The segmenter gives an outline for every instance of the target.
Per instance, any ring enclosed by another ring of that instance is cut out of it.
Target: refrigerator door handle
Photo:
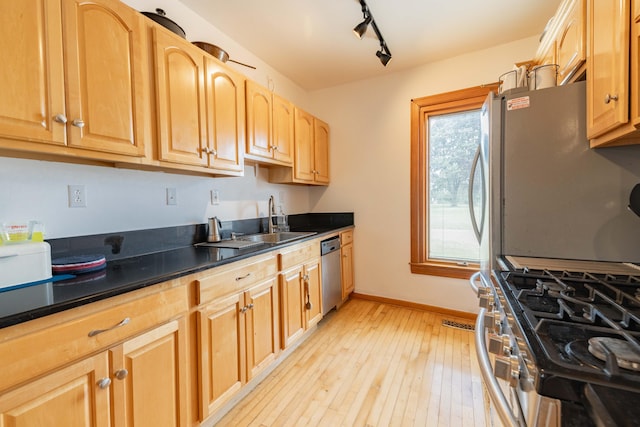
[[[485,178],[484,173],[484,164],[480,161],[481,145],[478,145],[471,167],[469,179],[468,194],[468,200],[469,212],[474,233],[479,243],[481,240],[481,231],[484,227],[486,202],[485,187],[484,182]],[[481,177],[483,181],[481,197],[482,202],[480,222],[478,225],[474,210],[473,195],[473,190],[475,179],[475,174],[478,164],[480,164]]]

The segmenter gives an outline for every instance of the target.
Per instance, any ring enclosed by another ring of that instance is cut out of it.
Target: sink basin
[[[238,236],[237,240],[256,242],[269,243],[283,243],[300,239],[316,234],[316,232],[277,232],[273,233],[262,233],[258,234]]]

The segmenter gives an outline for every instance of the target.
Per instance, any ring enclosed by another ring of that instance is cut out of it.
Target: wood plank
[[[354,299],[344,304],[337,312],[332,312],[318,324],[318,329],[260,384],[219,421],[220,426],[395,426],[438,426],[452,425],[486,426],[485,401],[472,332],[442,325],[443,319],[470,324],[469,319],[393,305],[378,301]]]

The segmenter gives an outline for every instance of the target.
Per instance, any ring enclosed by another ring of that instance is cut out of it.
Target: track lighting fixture
[[[363,21],[357,25],[353,30],[356,36],[361,39],[366,32],[369,25],[371,25],[380,43],[380,50],[376,52],[376,55],[385,67],[392,58],[392,56],[387,46],[367,5],[365,0],[358,0],[362,7]]]

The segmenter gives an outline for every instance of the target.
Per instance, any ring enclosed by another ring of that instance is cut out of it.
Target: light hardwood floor
[[[475,356],[473,332],[441,325],[443,318],[469,324],[470,320],[370,301],[355,299],[349,301],[322,321],[317,330],[260,384],[231,410],[217,425],[226,426],[485,426],[485,405],[481,380]]]

